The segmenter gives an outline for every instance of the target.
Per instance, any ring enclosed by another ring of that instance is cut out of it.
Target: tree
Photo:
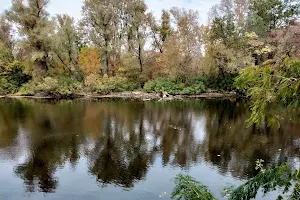
[[[12,62],[14,58],[13,53],[13,45],[12,32],[12,28],[11,26],[7,21],[4,16],[0,16],[0,71],[4,69],[5,66]]]
[[[104,64],[103,73],[108,75],[109,69],[110,60],[112,49],[112,47],[115,37],[118,30],[118,24],[115,24],[118,22],[117,17],[118,17],[117,12],[117,6],[120,2],[117,0],[114,1],[110,0],[85,0],[83,8],[83,19],[82,23],[88,28],[89,32],[89,38],[99,49],[101,47]]]
[[[56,21],[57,21],[56,27],[57,31],[54,37],[53,45],[52,50],[57,57],[58,59],[63,65],[66,71],[75,71],[78,67],[78,43],[79,37],[75,28],[74,21],[74,19],[67,15],[57,15]]]
[[[198,20],[199,14],[195,11],[176,8],[172,8],[170,12],[176,28],[164,43],[164,49],[161,60],[164,66],[163,66],[169,75],[170,77],[183,80],[184,81],[188,78],[190,74],[195,74],[200,71],[199,68],[199,64],[202,57],[202,51],[201,53],[202,43],[202,30]]]
[[[272,104],[282,104],[288,107],[299,107],[300,70],[299,49],[300,45],[299,38],[300,33],[299,30],[299,23],[293,21],[293,25],[284,30],[277,30],[273,33],[274,37],[272,39],[276,46],[274,58],[270,59],[258,66],[252,66],[243,70],[237,78],[236,81],[236,86],[251,98],[251,107],[252,113],[249,120],[250,124],[258,124],[265,123],[268,127],[275,124],[279,125],[278,120],[279,122],[280,117],[271,107]]]
[[[220,5],[215,6],[211,11],[211,15],[210,24],[206,31],[206,40],[205,38],[206,48],[205,65],[209,74],[214,74],[221,77],[225,78],[226,74],[237,74],[242,69],[252,64],[253,60],[251,56],[251,53],[247,47],[247,37],[245,37],[244,23],[244,19],[247,8],[247,5],[241,8],[242,1],[240,0],[233,1],[227,0],[223,0]]]
[[[129,50],[134,52],[133,53],[138,56],[137,57],[139,61],[140,71],[141,72],[143,72],[144,67],[143,66],[143,53],[146,37],[146,29],[147,27],[145,26],[146,22],[146,14],[145,14],[147,7],[143,0],[136,0],[128,2],[127,14],[128,16],[128,30],[127,35],[129,46]]]
[[[291,19],[296,18],[300,13],[300,3],[296,0],[252,0],[250,3],[249,12],[249,16],[247,22],[249,32],[255,31],[254,32],[259,35],[262,36],[274,29],[288,26]]]
[[[161,24],[158,24],[155,19],[153,15],[149,13],[148,16],[148,21],[151,32],[151,34],[153,42],[153,46],[158,49],[160,53],[163,53],[165,44],[167,41],[168,37],[172,34],[171,19],[170,14],[168,11],[164,10],[162,10],[161,20]]]
[[[249,8],[250,0],[221,0],[220,4],[218,4],[214,6],[210,9],[209,16],[209,23],[212,23],[213,20],[217,18],[233,18],[233,21],[235,25],[241,29],[243,29],[245,25],[247,19],[247,15],[249,11]]]
[[[21,48],[25,48],[28,53],[27,58],[33,62],[35,66],[35,70],[41,75],[42,75],[47,71],[50,66],[50,58],[51,43],[50,36],[53,32],[52,33],[53,28],[52,24],[48,19],[49,14],[46,10],[47,5],[49,4],[49,0],[29,0],[25,1],[21,0],[13,0],[11,9],[7,12],[8,18],[17,24],[18,31],[20,35],[24,37],[21,43]]]

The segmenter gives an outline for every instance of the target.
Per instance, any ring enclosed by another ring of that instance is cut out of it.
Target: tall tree
[[[108,74],[109,70],[110,59],[110,55],[112,50],[113,40],[118,28],[117,24],[115,23],[118,16],[116,7],[117,7],[119,1],[117,0],[114,1],[110,0],[85,0],[83,8],[83,23],[89,30],[89,37],[92,42],[98,47],[102,49],[102,52],[104,64],[104,68],[103,70],[104,74]]]
[[[298,0],[252,0],[250,2],[248,22],[248,29],[255,32],[259,35],[263,35],[274,29],[282,27],[286,27],[293,18],[299,16],[300,12],[300,4]]]
[[[13,55],[13,45],[12,32],[12,28],[10,24],[7,21],[4,16],[0,16],[0,72],[2,67],[3,69],[7,64],[12,62],[14,58]]]
[[[28,59],[33,61],[37,71],[40,75],[47,71],[50,66],[50,53],[51,47],[50,36],[53,31],[53,27],[51,23],[48,18],[49,14],[46,10],[47,5],[49,4],[49,0],[13,0],[11,9],[7,12],[8,18],[17,24],[18,31],[21,36],[23,36],[22,44],[22,48],[26,49],[29,53],[28,54]]]
[[[67,71],[74,71],[77,69],[78,65],[78,48],[77,44],[79,43],[79,37],[74,24],[74,19],[67,15],[57,15],[57,19],[56,20],[57,22],[56,27],[57,31],[54,37],[53,51],[59,60]]]
[[[223,18],[232,18],[233,23],[240,29],[244,29],[247,17],[249,10],[249,5],[251,0],[221,0],[220,4],[218,4],[212,7],[209,12],[209,19],[210,25],[217,17],[218,19]]]
[[[160,24],[157,22],[152,14],[148,14],[148,21],[151,32],[153,42],[153,46],[159,50],[161,54],[164,50],[164,45],[166,44],[167,38],[171,35],[172,31],[171,24],[171,20],[170,13],[166,10],[162,10],[162,12]]]
[[[164,45],[164,51],[162,55],[164,63],[167,69],[171,71],[172,77],[185,81],[189,76],[189,74],[194,74],[199,72],[199,65],[202,55],[201,48],[202,50],[202,30],[198,18],[199,17],[198,12],[191,10],[182,9],[174,8],[170,10],[172,20],[173,20],[175,28],[171,35],[169,35]]]
[[[147,7],[143,0],[136,0],[128,2],[128,6],[127,10],[129,22],[128,25],[128,40],[130,47],[129,49],[133,51],[134,54],[136,54],[139,61],[140,70],[142,73],[144,68],[143,65],[143,53],[144,47],[146,40],[146,29],[147,27],[145,26],[147,18],[145,13],[147,8]]]

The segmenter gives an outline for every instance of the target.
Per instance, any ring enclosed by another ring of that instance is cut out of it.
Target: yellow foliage
[[[89,74],[89,75],[85,77],[85,85],[88,86],[94,86],[98,84],[99,82],[99,75],[95,74]]]
[[[100,55],[99,50],[94,48],[83,48],[80,53],[79,56],[79,65],[80,67],[86,75],[95,74],[100,74],[101,70]]]

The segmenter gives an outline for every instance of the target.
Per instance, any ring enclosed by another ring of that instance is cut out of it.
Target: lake
[[[173,180],[177,173],[190,174],[202,183],[208,186],[215,196],[222,199],[221,191],[224,187],[232,185],[236,186],[256,175],[255,165],[256,159],[263,159],[266,166],[272,166],[286,162],[299,167],[300,145],[300,131],[299,112],[288,112],[283,109],[278,109],[282,118],[280,129],[263,127],[258,128],[248,127],[246,121],[250,114],[247,103],[242,101],[222,100],[191,100],[158,102],[152,101],[119,100],[115,99],[102,101],[90,100],[56,101],[52,100],[0,99],[0,189],[1,199],[23,199],[106,200],[151,200],[170,199],[170,194],[174,186]],[[264,199],[274,199],[277,193],[271,193]]]

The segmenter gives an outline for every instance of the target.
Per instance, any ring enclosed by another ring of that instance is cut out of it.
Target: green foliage
[[[152,80],[145,83],[144,90],[147,92],[160,92],[165,91],[169,93],[170,94],[179,94],[184,88],[184,84],[182,83],[177,83],[176,81],[169,79],[162,78],[158,78],[153,80]]]
[[[242,38],[238,36],[238,31],[237,33],[234,21],[234,16],[230,13],[229,12],[228,16],[218,17],[214,18],[212,24],[212,28],[211,28],[209,36],[211,41],[220,41],[226,45],[227,47],[232,46],[237,44],[238,43],[237,39],[238,40]]]
[[[78,66],[78,49],[77,45],[78,43],[79,37],[75,28],[74,21],[74,19],[67,15],[57,15],[57,33],[51,38],[53,38],[52,45],[52,50],[56,56],[57,63],[61,64],[63,67],[67,72],[71,71],[75,71],[75,70]]]
[[[248,21],[247,23],[250,30],[255,32],[258,34],[264,34],[269,31],[273,29],[282,27],[288,25],[291,19],[296,18],[300,14],[299,10],[300,6],[299,2],[296,0],[289,0],[285,1],[279,0],[253,0],[250,4],[249,11],[250,9]]]
[[[20,62],[15,61],[11,63],[7,65],[6,65],[2,71],[0,71],[0,94],[7,94],[16,92],[21,85],[29,81],[31,78],[30,76],[24,73],[24,67],[22,63]]]
[[[263,193],[266,194],[270,192],[278,189],[282,189],[284,195],[291,189],[293,183],[300,181],[299,170],[293,171],[290,166],[284,164],[280,166],[273,169],[267,170],[263,170],[256,176],[248,181],[244,184],[240,186],[232,192],[231,191],[229,200],[246,200],[255,199],[259,189],[262,189]],[[296,183],[292,193],[289,198],[294,200],[299,198],[298,193],[299,195],[299,183]],[[282,198],[281,194],[278,199]]]
[[[193,80],[186,83],[185,83],[171,79],[159,78],[149,81],[145,84],[144,89],[147,92],[160,92],[165,91],[169,93],[170,94],[198,94],[203,93],[206,89],[204,84],[202,80],[196,79]]]
[[[49,13],[45,10],[50,1],[48,0],[28,0],[26,1],[12,1],[12,5],[11,9],[6,12],[7,15],[10,20],[15,23],[18,29],[18,33],[26,38],[20,43],[23,51],[24,49],[25,56],[27,60],[33,61],[35,71],[40,74],[47,70],[50,65],[50,57],[51,46],[52,42],[51,41],[54,28],[53,29],[53,24],[49,19]]]
[[[283,164],[277,167],[268,170],[264,169],[262,164],[264,160],[257,160],[257,170],[260,170],[260,173],[243,184],[237,188],[231,187],[225,190],[226,194],[226,198],[229,198],[229,200],[246,200],[255,199],[257,195],[260,190],[265,194],[276,190],[281,192],[282,195],[279,195],[277,199],[283,199],[283,195],[289,194],[289,200],[295,200],[299,199],[300,193],[300,170],[293,170],[288,164]],[[204,200],[216,199],[206,186],[204,186],[191,177],[186,175],[180,175],[182,174],[176,176],[175,181],[176,185],[171,196],[172,199],[179,200],[203,199]],[[293,188],[291,192],[292,186]]]
[[[251,99],[251,110],[252,112],[249,120],[250,124],[259,124],[264,121],[267,121],[268,126],[275,125],[275,124],[279,125],[279,117],[276,112],[271,109],[270,106],[273,103],[278,104],[282,104],[286,106],[299,106],[300,104],[299,90],[300,86],[299,74],[300,59],[295,59],[289,58],[285,60],[285,61],[283,66],[279,69],[275,69],[271,66],[253,66],[246,69],[242,71],[235,81],[235,84],[237,88],[245,92]]]
[[[13,60],[13,56],[11,50],[5,47],[5,46],[0,40],[0,67],[3,67],[7,65],[7,64],[12,62]]]
[[[203,78],[203,81],[207,88],[212,89],[210,90],[225,91],[232,91],[236,90],[234,83],[235,83],[235,77],[238,75],[234,74],[227,74],[224,76],[207,76]]]
[[[9,82],[6,78],[0,77],[0,94],[5,95],[3,94],[8,94],[15,89],[15,86],[9,83]]]
[[[102,94],[106,94],[114,92],[119,92],[132,91],[139,88],[140,86],[138,82],[130,81],[128,78],[120,76],[116,76],[114,77],[104,77],[97,82],[96,84],[91,86],[90,88],[91,92],[96,93]]]
[[[172,199],[177,200],[216,200],[216,199],[209,190],[208,188],[197,181],[190,176],[186,175],[181,175],[181,174],[176,176],[175,181],[176,186],[173,191],[171,197]]]
[[[69,77],[56,77],[58,78],[48,77],[44,78],[42,81],[36,82],[38,81],[33,81],[22,86],[18,93],[20,95],[33,95],[38,94],[56,96],[69,96],[71,95],[80,93],[82,90],[82,83],[80,82],[75,78],[71,76]]]

